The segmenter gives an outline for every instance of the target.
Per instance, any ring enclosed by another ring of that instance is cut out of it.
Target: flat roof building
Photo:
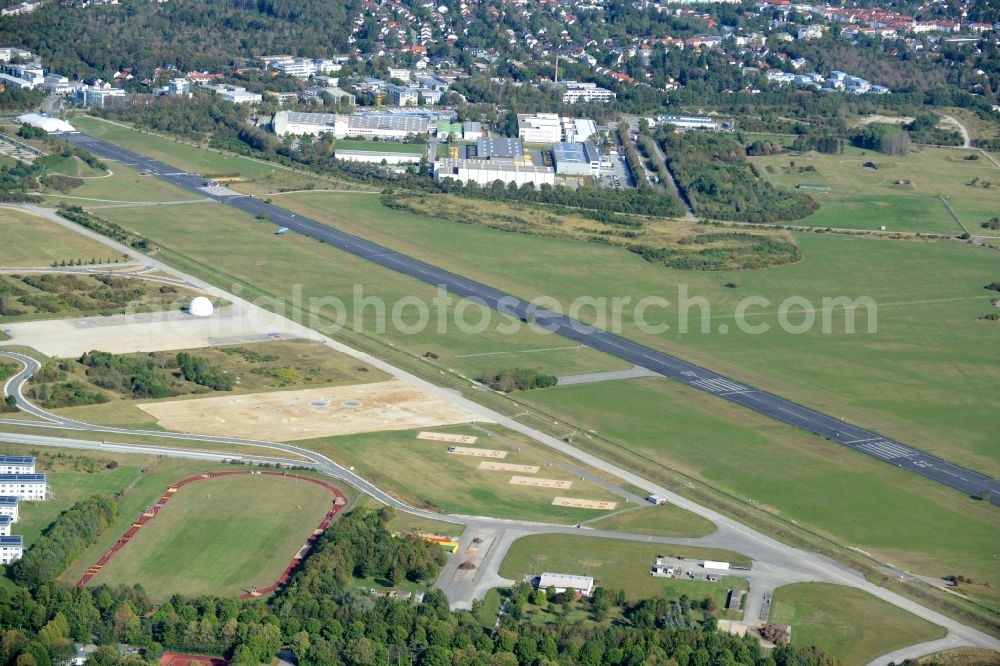
[[[25,501],[44,500],[47,494],[47,483],[46,474],[0,474],[0,495],[13,496]]]
[[[576,176],[599,176],[601,157],[599,151],[593,143],[587,142],[560,142],[553,145],[553,158],[557,175]]]
[[[566,89],[563,95],[563,103],[574,104],[581,101],[585,102],[594,101],[608,102],[615,98],[616,94],[610,90],[600,87],[593,83],[589,83],[573,81],[562,82]]]
[[[427,134],[430,120],[426,117],[412,115],[379,113],[381,114],[354,114],[349,117],[348,136],[365,138],[402,139],[419,134]]]
[[[561,593],[571,589],[576,591],[585,596],[590,596],[593,590],[594,581],[592,577],[566,574],[552,573],[542,573],[538,581],[537,589],[544,590],[550,587],[554,587],[557,593]]]
[[[477,140],[483,136],[482,131],[482,125],[480,122],[472,121],[467,121],[463,123],[463,139],[470,141]]]
[[[501,137],[481,137],[476,140],[476,159],[506,159],[511,160],[523,158],[523,146],[521,141],[515,138]]]
[[[0,474],[31,474],[35,472],[35,467],[36,461],[34,457],[26,456],[0,456]]]
[[[506,160],[456,159],[440,159],[435,162],[434,176],[436,180],[449,179],[464,183],[473,182],[482,187],[492,186],[497,180],[505,184],[513,183],[519,186],[531,182],[536,188],[544,184],[554,185],[555,172],[551,167],[537,166],[520,166]]]
[[[307,135],[318,136],[329,132],[334,134],[339,139],[347,136],[349,121],[348,115],[342,114],[308,113],[288,111],[278,111],[272,121],[272,127],[277,136],[296,135]]]
[[[517,114],[519,138],[526,143],[539,143],[552,144],[562,140],[562,128],[558,114],[550,113],[539,113],[535,114]]]
[[[346,150],[336,149],[335,154],[336,159],[348,161],[382,164],[384,162],[388,165],[392,165],[412,163],[418,163],[422,158],[422,153],[404,152],[394,152],[389,149],[384,151],[380,150]]]
[[[23,556],[23,537],[20,535],[13,536],[0,536],[0,564],[6,565],[18,560]]]
[[[15,496],[6,496],[0,495],[0,515],[9,516],[14,523],[19,519],[19,499]]]
[[[9,515],[0,515],[0,536],[9,536],[11,527],[14,521]]]
[[[718,129],[718,123],[710,117],[695,117],[671,115],[662,115],[657,117],[657,122],[675,125],[679,129],[695,129],[713,131]]]

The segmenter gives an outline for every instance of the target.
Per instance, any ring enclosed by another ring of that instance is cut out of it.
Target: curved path
[[[759,413],[838,443],[853,450],[915,473],[974,497],[984,493],[994,505],[1000,506],[1000,481],[885,437],[874,431],[846,423],[841,419],[736,381],[666,353],[592,326],[560,313],[547,310],[491,287],[429,264],[397,251],[294,213],[249,195],[214,192],[201,177],[82,133],[62,134],[66,141],[81,146],[99,156],[135,165],[148,173],[185,190],[204,195],[257,217],[265,217],[276,225],[322,242],[435,287],[445,287],[449,293],[484,304],[508,317],[522,321],[622,359]]]
[[[580,534],[667,544],[723,548],[740,552],[755,561],[747,604],[747,620],[754,620],[754,608],[763,608],[763,600],[776,586],[803,581],[829,582],[860,589],[948,630],[957,644],[1000,650],[1000,640],[872,583],[846,565],[821,555],[789,546],[653,482],[472,401],[404,371],[376,357],[358,351],[301,325],[301,336],[321,339],[334,349],[451,400],[486,418],[637,488],[646,494],[659,494],[677,506],[710,520],[718,529],[713,535],[694,539],[644,536],[487,517],[438,514],[409,506],[322,454],[288,444],[150,431],[136,431],[66,421],[45,412],[48,422],[36,423],[42,429],[63,429],[113,433],[125,436],[137,435],[265,447],[312,459],[310,467],[351,484],[381,501],[409,514],[467,525],[461,540],[461,553],[466,551],[479,530],[494,531],[500,543],[487,552],[487,561],[469,581],[456,571],[459,558],[452,558],[437,582],[456,608],[469,608],[481,585],[501,578],[496,574],[504,552],[502,540],[517,535],[536,533]],[[193,285],[233,304],[250,316],[286,320],[238,296],[144,255],[56,216],[51,210],[28,206],[23,207],[110,246],[160,270],[179,275]],[[115,445],[137,453],[220,460],[237,457],[228,452],[196,451],[158,447]],[[4,441],[30,441],[38,445],[59,446],[67,439],[34,435],[0,435]],[[102,449],[107,446],[95,441],[68,440],[74,448]],[[242,456],[238,457],[289,464],[288,459]],[[14,419],[5,422],[22,427],[28,423]]]
[[[123,548],[129,543],[139,530],[153,520],[181,488],[194,482],[238,475],[260,475],[275,476],[314,483],[331,491],[335,497],[331,508],[307,540],[303,547],[296,552],[290,563],[274,583],[264,588],[255,588],[240,595],[240,599],[248,599],[269,594],[285,583],[308,549],[320,535],[324,533],[338,513],[346,506],[346,500],[342,492],[335,486],[320,479],[289,473],[247,470],[229,470],[223,471],[207,472],[184,479],[169,487],[159,500],[142,514],[106,553],[87,569],[82,578],[76,583],[77,587],[85,586]]]

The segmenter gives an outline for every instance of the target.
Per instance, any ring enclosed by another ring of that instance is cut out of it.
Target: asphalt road
[[[479,301],[514,320],[519,319],[691,386],[833,441],[882,461],[913,472],[973,497],[987,491],[993,504],[1000,506],[1000,481],[946,461],[842,420],[769,393],[755,389],[670,355],[596,328],[566,316],[539,308],[515,297],[356,236],[348,234],[247,195],[222,194],[205,187],[203,178],[82,133],[71,133],[61,137],[103,158],[119,161],[135,169],[256,216],[265,214],[276,225],[324,242],[385,267],[435,286],[444,286],[451,294]]]

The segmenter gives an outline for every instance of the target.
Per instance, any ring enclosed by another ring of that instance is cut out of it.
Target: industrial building
[[[568,590],[574,590],[583,596],[590,596],[593,590],[594,581],[592,577],[566,574],[552,573],[542,573],[538,580],[537,589],[545,590],[550,587],[554,587],[557,593],[562,593]]]
[[[10,527],[14,521],[9,515],[0,515],[0,536],[10,536]]]
[[[19,499],[15,496],[6,496],[0,495],[0,515],[5,516],[9,516],[14,523],[19,519]]]
[[[482,125],[480,122],[470,121],[463,122],[463,131],[462,129],[463,138],[468,141],[474,141],[483,136],[482,129]]]
[[[18,456],[4,456],[0,455],[0,474],[34,474],[36,461],[34,457]]]
[[[11,496],[27,501],[47,499],[47,483],[46,474],[0,474],[0,495]]]
[[[124,98],[127,92],[123,89],[98,86],[84,87],[77,90],[76,99],[77,104],[86,108],[103,108],[108,105],[110,99],[118,97]]]
[[[288,111],[278,111],[272,121],[272,127],[277,136],[296,135],[308,135],[317,136],[330,132],[340,139],[347,136],[349,120],[348,116],[344,114],[307,113]]]
[[[562,141],[569,142],[579,142],[586,141],[597,132],[596,124],[591,119],[559,117],[558,114],[544,113],[530,114],[518,114],[518,128],[519,138],[526,143],[554,144]]]
[[[389,165],[394,165],[420,162],[423,154],[410,152],[394,152],[390,150],[345,150],[335,149],[335,155],[336,159],[348,161],[381,164],[384,162]]]
[[[515,138],[501,137],[481,137],[476,140],[475,159],[496,160],[502,159],[511,160],[518,160],[523,159],[523,146],[520,140]]]
[[[15,536],[0,536],[0,564],[6,565],[18,560],[23,556],[23,537],[19,535]]]
[[[262,102],[262,94],[249,91],[245,87],[225,84],[219,84],[217,85],[203,85],[202,88],[213,91],[220,97],[225,100],[235,104],[256,104]]]
[[[562,140],[562,126],[558,114],[545,113],[530,114],[518,114],[518,133],[521,140],[526,143],[537,143],[552,144]]]
[[[506,184],[513,183],[517,185],[532,183],[536,188],[544,184],[554,185],[555,172],[551,167],[537,166],[518,166],[507,160],[455,159],[438,159],[434,166],[435,180],[450,179],[464,183],[473,182],[481,186],[491,186],[496,180]]]
[[[710,117],[695,117],[671,115],[661,115],[656,118],[657,122],[667,124],[671,124],[682,130],[696,129],[700,130],[715,131],[719,129],[718,123]]]
[[[382,114],[354,114],[350,116],[347,135],[352,137],[367,138],[377,138],[391,140],[400,140],[420,134],[427,134],[430,120],[423,116],[381,113]]]
[[[553,145],[553,156],[556,174],[567,176],[599,176],[601,159],[599,151],[591,141],[584,142],[560,142]]]
[[[593,83],[589,83],[573,81],[562,82],[566,89],[563,95],[563,103],[574,104],[581,101],[586,102],[593,101],[608,102],[616,98],[616,94],[610,90],[600,87]]]

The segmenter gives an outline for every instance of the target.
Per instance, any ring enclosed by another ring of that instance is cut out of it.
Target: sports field
[[[814,437],[665,379],[648,378],[559,388],[526,396],[525,401],[551,414],[570,420],[615,443],[604,450],[610,455],[623,456],[621,446],[630,451],[641,470],[678,469],[783,518],[823,534],[838,543],[867,550],[883,561],[926,575],[942,577],[958,569],[976,572],[967,576],[1000,584],[995,563],[996,535],[1000,520],[994,507],[967,498],[940,485],[822,439]]]
[[[0,247],[0,267],[49,267],[53,262],[81,260],[88,263],[91,258],[110,260],[118,258],[107,246],[64,228],[49,220],[8,208],[0,208],[0,238],[4,239]]]
[[[939,198],[944,196],[968,228],[977,227],[1000,210],[1000,189],[994,185],[1000,180],[1000,169],[976,150],[918,147],[905,157],[885,155],[848,146],[841,155],[827,155],[810,152],[751,158],[760,173],[776,185],[792,189],[800,185],[824,185],[831,188],[829,192],[808,192],[822,206],[818,212],[796,223],[811,226],[875,230],[882,226],[888,231],[926,232],[957,235],[963,232]],[[874,162],[875,168],[862,166]]]
[[[536,520],[573,524],[606,514],[603,510],[564,507],[552,505],[553,498],[563,495],[596,500],[613,501],[624,507],[624,499],[555,465],[550,467],[545,462],[540,476],[573,482],[571,490],[510,484],[513,473],[480,469],[481,457],[448,454],[449,443],[417,439],[418,430],[371,433],[306,440],[293,443],[326,455],[345,466],[352,466],[359,475],[398,498],[415,506],[450,513],[493,516],[515,519]],[[476,445],[509,452],[504,461],[538,464],[540,452],[526,449],[524,442],[513,438],[506,442],[499,437],[486,438],[484,432],[467,426],[436,428],[435,431],[475,435],[481,438]],[[493,430],[503,431],[492,425]]]
[[[445,317],[445,333],[440,333],[436,321],[420,332],[402,334],[391,325],[392,311],[404,297],[415,296],[429,304],[437,294],[433,288],[313,240],[291,234],[275,237],[274,227],[235,210],[214,203],[150,208],[117,208],[100,210],[102,217],[149,236],[165,248],[162,258],[183,270],[209,278],[228,288],[237,283],[245,297],[278,297],[319,314],[314,321],[303,315],[303,323],[336,335],[339,303],[346,308],[345,324],[383,341],[392,343],[416,355],[437,354],[435,363],[470,376],[516,367],[539,368],[548,374],[569,374],[627,368],[629,364],[605,354],[583,348],[557,336],[522,329],[517,335],[502,335],[494,326],[486,330],[460,329]],[[413,308],[402,308],[399,315],[404,323],[412,324],[417,316]],[[470,325],[478,324],[477,308],[471,307],[466,316]],[[373,304],[361,306],[362,299],[377,299],[386,304],[383,310]],[[367,201],[372,201],[368,195],[346,194]],[[301,287],[299,301],[291,301],[296,289]],[[244,284],[253,285],[256,289],[244,289]]]
[[[519,581],[526,575],[547,572],[568,573],[593,577],[595,585],[614,591],[622,589],[630,600],[663,595],[675,600],[683,593],[696,602],[710,596],[715,600],[717,608],[724,608],[726,592],[731,586],[746,589],[746,581],[733,577],[726,577],[718,583],[651,577],[650,570],[658,555],[679,556],[691,559],[691,570],[698,570],[699,560],[710,559],[724,561],[749,563],[748,559],[733,552],[714,549],[683,547],[571,535],[534,535],[519,539],[512,545],[500,567],[500,576]]]
[[[859,590],[830,584],[804,583],[780,587],[775,591],[769,619],[772,623],[791,625],[792,629],[792,645],[799,647],[816,646],[828,655],[839,658],[848,666],[861,666],[881,655],[903,647],[944,637],[945,630]]]
[[[317,485],[275,476],[239,475],[190,484],[179,490],[156,516],[94,577],[92,584],[110,583],[130,585],[140,583],[153,598],[164,599],[175,593],[193,596],[204,594],[235,596],[245,592],[252,586],[264,587],[275,581],[333,504],[331,492]]]

